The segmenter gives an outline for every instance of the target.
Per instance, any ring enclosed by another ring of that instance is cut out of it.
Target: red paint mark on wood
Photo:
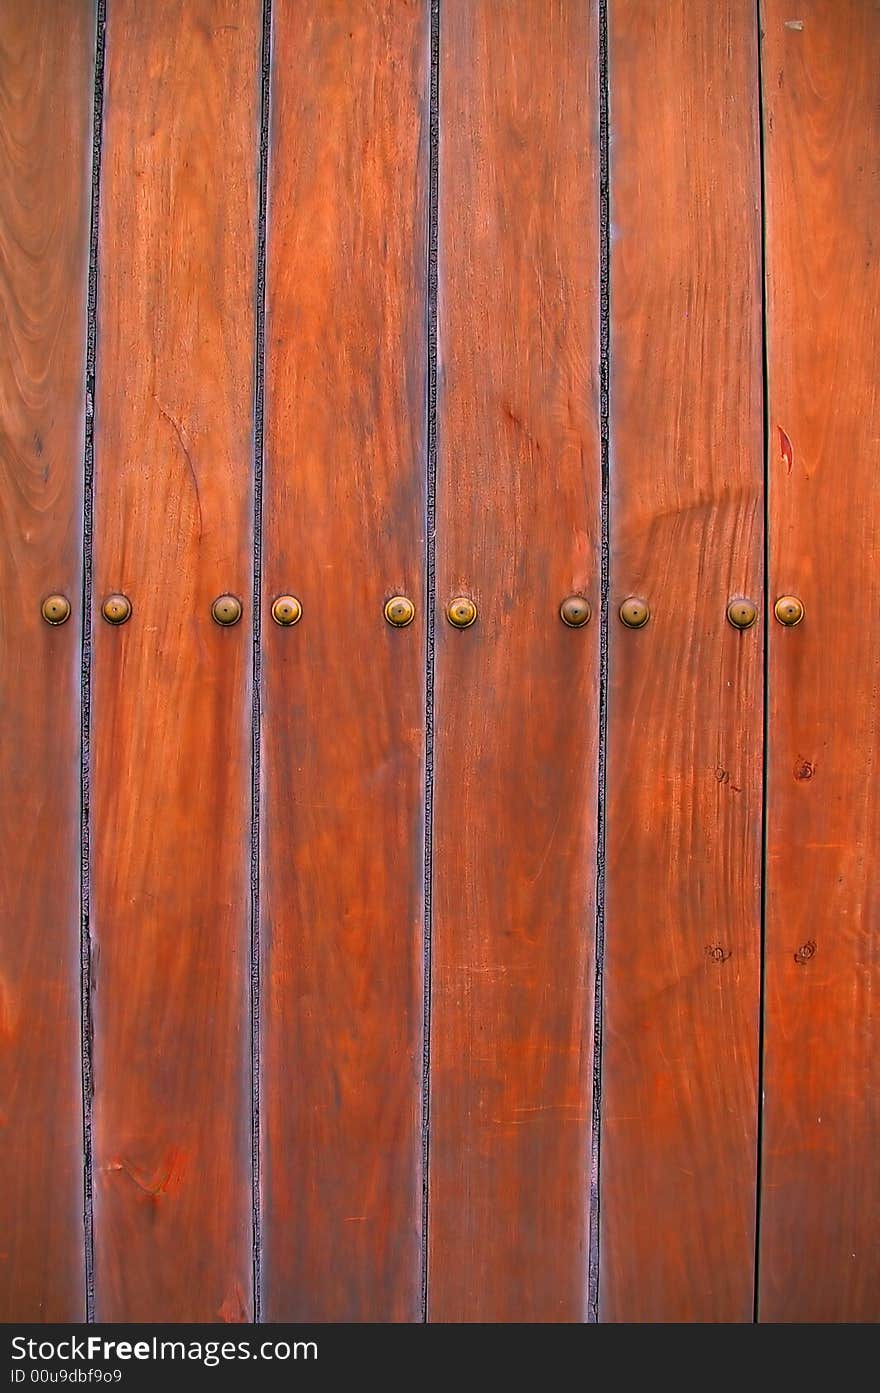
[[[172,1148],[159,1167],[154,1173],[148,1174],[144,1168],[121,1156],[111,1163],[108,1169],[112,1171],[122,1171],[147,1195],[154,1199],[167,1192],[174,1181],[178,1183],[182,1175],[181,1154],[177,1149]]]
[[[793,465],[793,448],[792,443],[786,432],[780,426],[779,428],[781,459],[786,464],[787,473],[791,474]]]

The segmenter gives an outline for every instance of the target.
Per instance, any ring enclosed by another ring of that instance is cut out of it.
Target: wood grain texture
[[[770,633],[764,1153],[759,1281],[761,1319],[772,1321],[877,1321],[880,1317],[880,1050],[880,900],[876,863],[880,837],[878,701],[880,697],[880,486],[878,482],[880,309],[877,226],[880,209],[880,7],[870,0],[808,1],[793,8],[771,0],[763,5],[768,299],[770,592],[798,594],[806,608],[803,622],[791,630],[774,623]]]
[[[428,10],[426,3],[281,0],[274,7],[269,205],[263,667],[263,924],[264,1310],[268,1320],[401,1321],[419,1319],[421,1307],[421,1072],[423,1021],[424,563]],[[397,592],[413,599],[417,616],[410,628],[394,629],[383,618],[384,603]],[[269,617],[275,595],[297,594],[304,614],[296,628],[281,629]]]
[[[446,0],[441,12],[436,732],[429,1224],[429,1317],[436,1321],[578,1321],[586,1315],[595,857],[598,619],[580,631],[564,627],[558,609],[568,592],[583,591],[598,612],[599,471],[597,410],[598,286],[596,24],[589,6]],[[472,595],[480,614],[473,628],[454,631],[443,615],[456,594]]]
[[[80,1020],[79,787],[82,483],[88,235],[95,16],[91,5],[66,0],[7,0],[0,14],[0,596],[0,700],[4,733],[0,755],[0,918],[3,928],[0,956],[0,1129],[0,1321],[78,1321],[84,1317],[83,1144]],[[68,624],[54,629],[41,619],[41,601],[51,592],[65,593],[73,608]]]
[[[106,107],[100,228],[94,554],[95,600],[92,729],[92,856],[96,1306],[99,1320],[242,1321],[252,1315],[249,900],[251,739],[250,692],[253,472],[253,389],[260,20],[260,0],[114,1],[108,22]],[[228,590],[244,599],[244,618],[226,630],[211,621],[211,601]],[[112,590],[128,594],[134,611],[126,625],[113,629],[100,618],[101,599]]]
[[[607,817],[607,906],[600,1204],[600,1319],[611,1321],[739,1321],[753,1318],[762,788],[762,625],[739,633],[725,619],[729,599],[740,594],[761,602],[763,541],[761,320],[757,41],[754,6],[743,0],[710,6],[691,0],[659,5],[613,0],[609,7],[611,182],[611,589]],[[644,630],[627,630],[617,612],[628,594],[647,599],[653,614]]]

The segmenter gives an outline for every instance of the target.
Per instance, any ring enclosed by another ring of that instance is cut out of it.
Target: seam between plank
[[[429,158],[427,262],[427,393],[426,411],[427,447],[425,571],[426,650],[425,689],[424,922],[423,959],[422,1169],[423,1167],[422,1226],[421,1320],[428,1322],[428,1280],[430,1064],[433,906],[433,846],[435,641],[436,567],[437,394],[438,328],[438,209],[439,187],[439,76],[440,0],[431,0],[429,47]]]
[[[255,299],[253,579],[252,608],[252,732],[250,902],[251,1109],[252,1264],[254,1323],[262,1322],[261,1087],[261,899],[260,895],[261,821],[262,561],[265,363],[267,203],[268,178],[272,0],[263,0],[260,59],[260,99],[257,252]]]
[[[90,895],[90,797],[91,793],[90,742],[92,663],[91,615],[93,590],[94,436],[97,345],[97,296],[100,186],[103,127],[106,21],[106,0],[97,0],[92,125],[92,153],[87,300],[82,526],[83,552],[81,640],[80,814],[80,941],[81,1061],[83,1124],[83,1203],[85,1298],[85,1320],[91,1324],[95,1318],[92,1102],[94,1093]]]
[[[594,1005],[593,1024],[592,1126],[590,1168],[589,1259],[588,1319],[591,1324],[599,1321],[600,1247],[600,1191],[603,1007],[606,910],[606,805],[609,643],[610,525],[610,200],[608,7],[607,0],[599,0],[598,17],[600,294],[599,299],[599,420],[601,493],[599,699]]]
[[[757,34],[757,77],[760,225],[759,270],[760,278],[762,362],[763,563],[762,626],[763,651],[762,700],[762,785],[759,997],[758,1012],[757,1144],[756,1157],[754,1289],[753,1322],[759,1321],[759,1279],[762,1169],[763,1161],[763,1115],[765,986],[768,837],[769,648],[770,632],[769,606],[770,602],[769,411],[769,375],[766,270],[767,227],[766,222],[766,183],[764,121],[764,86],[762,56],[762,0],[757,0],[755,11]]]

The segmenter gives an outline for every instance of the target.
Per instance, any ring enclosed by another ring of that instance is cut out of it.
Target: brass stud
[[[242,605],[240,600],[232,594],[224,594],[215,599],[212,606],[212,617],[217,624],[226,627],[234,626],[240,619],[242,615]]]
[[[624,625],[633,629],[637,629],[646,625],[650,617],[650,608],[645,600],[635,597],[629,597],[622,602],[619,612],[620,618]]]
[[[477,606],[469,597],[460,596],[451,600],[447,608],[447,617],[450,623],[455,627],[462,629],[469,627],[474,623],[477,617]]]
[[[70,618],[71,608],[69,600],[62,594],[51,594],[44,599],[41,608],[42,617],[49,624],[53,626],[63,625]]]
[[[739,630],[745,630],[753,626],[757,620],[758,610],[754,602],[747,598],[739,597],[730,600],[727,609],[727,617],[731,625]]]
[[[591,607],[587,599],[580,595],[572,594],[565,598],[561,604],[559,613],[563,623],[569,627],[578,628],[587,624],[591,618],[592,612]]]
[[[415,606],[409,598],[404,596],[394,596],[387,601],[384,608],[384,614],[387,621],[392,626],[402,628],[412,623],[415,615]]]
[[[129,619],[132,611],[131,603],[126,595],[119,593],[108,595],[102,604],[102,615],[107,622],[115,626],[123,624]]]
[[[281,595],[276,598],[272,605],[271,613],[274,620],[280,626],[287,627],[295,625],[302,618],[302,605],[296,597],[291,595]]]
[[[793,627],[800,623],[804,616],[804,605],[797,597],[790,595],[783,595],[777,599],[774,608],[775,615],[779,623],[787,627]]]

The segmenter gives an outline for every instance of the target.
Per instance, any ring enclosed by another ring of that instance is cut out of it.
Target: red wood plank
[[[878,81],[880,9],[866,0],[809,0],[796,6],[770,0],[763,4],[768,297],[770,594],[796,594],[806,615],[795,629],[772,623],[770,641],[764,1149],[760,1264],[760,1318],[772,1321],[876,1321],[880,1316],[880,1017],[880,906],[876,862],[880,839],[878,696],[880,690],[880,486],[877,474],[880,332],[880,283],[876,247],[880,194]]]
[[[92,877],[96,1306],[102,1320],[246,1320],[252,1314],[249,913],[253,383],[260,24],[261,0],[113,1],[109,15],[100,237],[94,553],[95,600],[92,729]],[[226,630],[212,621],[211,602],[225,591],[244,600],[243,622]],[[107,592],[125,592],[134,608],[129,622],[113,628],[100,617]]]
[[[263,653],[263,919],[264,1313],[270,1320],[410,1320],[420,1318],[422,968],[424,700],[425,259],[427,198],[428,7],[425,3],[283,0],[274,9],[269,211]],[[298,596],[304,615],[295,627],[281,628],[271,619],[271,604],[283,592]],[[415,622],[397,630],[383,619],[384,603],[398,592],[416,605]]]
[[[441,9],[436,734],[428,1315],[434,1320],[506,1321],[579,1320],[586,1314],[591,1085],[595,853],[598,618],[579,631],[560,622],[559,605],[568,592],[583,591],[598,613],[599,468],[597,411],[598,285],[597,33],[590,6],[446,0]],[[444,616],[446,604],[459,593],[473,598],[480,612],[472,628],[454,630]]]
[[[7,0],[0,14],[0,595],[0,702],[4,731],[0,764],[0,869],[2,1073],[0,1172],[0,1320],[77,1321],[84,1317],[83,1144],[80,1019],[79,788],[82,485],[88,237],[95,22],[93,6],[66,0]],[[64,593],[73,611],[64,626],[52,627],[41,618],[41,602],[54,591]]]
[[[609,6],[611,198],[611,587],[607,818],[607,898],[600,1206],[600,1319],[612,1321],[742,1321],[753,1315],[762,790],[762,624],[740,633],[726,619],[727,602],[738,595],[761,601],[763,545],[761,331],[757,36],[754,6],[746,0],[678,0],[662,7],[612,0]],[[646,599],[653,613],[644,630],[626,629],[617,614],[628,596]]]

